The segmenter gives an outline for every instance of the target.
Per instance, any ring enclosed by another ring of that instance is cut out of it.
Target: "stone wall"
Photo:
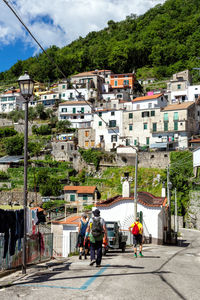
[[[194,191],[190,192],[190,205],[188,210],[188,214],[186,220],[185,219],[186,224],[186,228],[192,228],[200,230],[200,191]]]
[[[170,152],[166,151],[161,151],[157,152],[139,152],[138,159],[139,162],[138,166],[140,167],[149,168],[156,168],[165,169],[170,162]]]
[[[10,202],[14,204],[17,203],[18,203],[21,205],[23,205],[24,196],[23,191],[1,191],[0,194],[0,204],[3,205],[8,205]],[[36,194],[33,192],[29,192],[27,198],[27,202],[28,204],[34,201],[35,203],[36,201]],[[40,194],[37,193],[37,202],[38,204],[42,203],[42,200]]]

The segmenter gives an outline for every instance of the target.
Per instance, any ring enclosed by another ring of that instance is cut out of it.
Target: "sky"
[[[142,15],[149,9],[160,3],[164,3],[166,0],[41,0],[6,0],[11,5],[39,42],[45,49],[52,45],[63,47],[81,36],[84,37],[91,31],[98,31],[106,27],[109,20],[119,21],[123,20],[130,14]],[[25,30],[16,17],[8,7],[3,0],[0,0],[0,72],[7,70],[15,63],[19,60],[24,60],[36,54],[40,51],[36,43]]]

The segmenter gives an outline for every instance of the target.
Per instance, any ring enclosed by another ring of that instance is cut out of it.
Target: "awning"
[[[167,148],[168,143],[166,142],[161,142],[163,143],[158,143],[152,144],[151,143],[150,148]]]

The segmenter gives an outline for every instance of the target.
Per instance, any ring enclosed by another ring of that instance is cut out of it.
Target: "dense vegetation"
[[[126,17],[126,20],[119,22],[109,21],[106,28],[98,32],[92,31],[84,38],[80,37],[69,45],[60,49],[55,46],[50,47],[47,51],[49,55],[53,58],[67,76],[82,71],[94,69],[110,69],[117,73],[137,71],[137,76],[154,76],[158,78],[169,77],[174,73],[187,68],[191,70],[194,67],[198,67],[199,62],[197,58],[200,54],[199,44],[200,28],[200,0],[167,0],[163,5],[159,4],[154,7],[141,16],[131,15]],[[25,61],[19,61],[7,71],[0,74],[0,81],[10,80],[19,76],[27,69],[35,80],[44,81],[53,81],[63,76],[52,65],[45,54],[40,54]],[[193,71],[194,81],[200,80],[198,71]]]

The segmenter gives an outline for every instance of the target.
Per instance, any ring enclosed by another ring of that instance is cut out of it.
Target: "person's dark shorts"
[[[133,235],[133,245],[137,246],[136,245],[138,244],[141,245],[142,243],[142,235],[140,234],[136,235]]]

